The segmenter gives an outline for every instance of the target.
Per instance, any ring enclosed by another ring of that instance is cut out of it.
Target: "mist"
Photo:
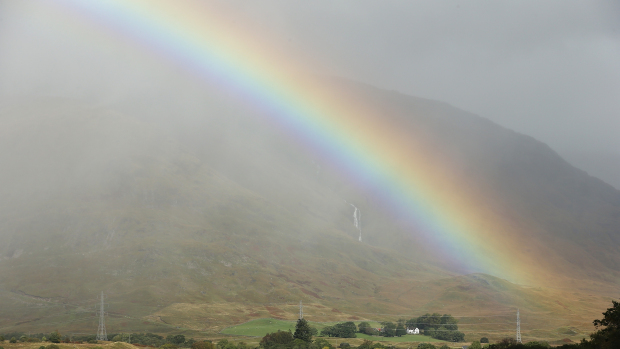
[[[279,43],[292,57],[309,57],[320,73],[339,76],[412,95],[446,102],[543,141],[576,165],[618,187],[616,167],[604,165],[608,161],[617,162],[619,145],[616,134],[620,127],[618,96],[620,92],[620,71],[616,63],[620,57],[618,7],[608,2],[524,2],[492,5],[479,2],[418,3],[414,4],[357,2],[299,4],[263,1],[259,3],[228,4],[240,20],[251,22],[271,36],[265,40]],[[112,39],[108,34],[94,28],[77,34],[66,22],[68,14],[41,2],[22,4],[3,1],[1,19],[1,90],[3,95],[57,95],[111,102],[127,96],[202,88],[191,83],[187,71],[136,48],[125,38]],[[582,161],[585,152],[601,161]]]
[[[255,95],[272,86],[244,90],[217,73],[206,74],[180,53],[139,37],[143,27],[119,17],[107,22],[98,11],[71,1],[0,1],[0,184],[0,270],[5,280],[0,287],[0,309],[31,320],[34,308],[43,315],[24,326],[0,318],[3,329],[71,327],[70,321],[103,290],[113,306],[126,311],[127,319],[114,318],[112,325],[167,331],[190,324],[192,332],[264,317],[291,317],[289,306],[303,300],[314,307],[309,313],[318,322],[358,318],[430,311],[485,315],[521,309],[523,313],[549,312],[560,320],[536,323],[550,333],[573,322],[590,324],[593,315],[617,289],[620,272],[618,225],[620,194],[620,98],[620,6],[611,3],[566,1],[497,3],[450,1],[444,2],[349,1],[287,2],[197,2],[196,9],[212,9],[234,33],[216,32],[224,46],[242,34],[251,39],[234,43],[279,59],[289,69],[301,70],[299,84],[325,87],[321,93],[302,95],[319,106],[332,106],[337,120],[346,132],[329,134],[330,123],[310,125],[321,131],[308,135],[274,116],[279,110]],[[341,152],[334,134],[363,140]],[[56,324],[45,319],[66,303],[71,307]],[[180,12],[188,18],[214,18],[212,12]],[[237,307],[239,318],[215,312],[220,307]],[[204,319],[209,315],[208,326],[188,319]],[[157,33],[166,41],[166,30]]]

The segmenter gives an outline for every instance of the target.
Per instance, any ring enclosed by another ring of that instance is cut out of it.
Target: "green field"
[[[290,330],[294,332],[296,321],[289,321],[273,319],[257,319],[239,325],[228,327],[221,331],[222,334],[237,335],[247,336],[262,337],[269,333],[275,332],[279,330],[284,331]],[[316,327],[320,331],[325,325],[315,323],[311,323],[311,326]],[[320,327],[316,325],[321,325]]]
[[[267,318],[254,320],[238,325],[229,327],[221,331],[222,334],[258,337],[262,337],[269,333],[275,332],[279,330],[284,331],[290,330],[294,333],[296,321],[287,321]],[[375,341],[398,342],[438,342],[439,340],[426,336],[420,335],[408,335],[401,337],[380,337],[367,335],[358,333],[357,338]],[[316,328],[320,331],[325,327],[337,323],[325,323],[309,322],[311,326]],[[370,322],[374,326],[379,326],[378,323]]]

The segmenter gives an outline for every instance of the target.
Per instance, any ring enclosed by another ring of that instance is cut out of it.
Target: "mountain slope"
[[[357,280],[359,291],[372,294],[376,284],[398,273],[417,279],[427,279],[450,274],[431,266],[416,265],[390,252],[359,243],[344,232],[334,228],[325,211],[303,207],[286,208],[266,199],[231,180],[183,150],[181,146],[156,127],[116,113],[62,104],[60,110],[44,102],[47,115],[42,125],[7,116],[2,119],[6,126],[3,149],[21,141],[28,145],[20,153],[6,152],[3,161],[15,172],[5,171],[4,182],[21,184],[4,187],[3,228],[6,243],[2,247],[2,288],[14,297],[22,295],[43,303],[83,305],[102,289],[123,308],[134,303],[128,310],[114,312],[140,317],[160,307],[179,302],[217,302],[260,303],[292,301],[304,297],[337,301],[356,293],[342,288],[342,283]],[[29,315],[19,308],[13,312],[4,311],[3,327]],[[333,195],[313,194],[316,200],[328,202]],[[319,283],[310,282],[327,276],[330,281]],[[68,149],[50,155],[48,149]],[[14,308],[13,300],[5,307]]]
[[[620,192],[568,164],[546,145],[447,105],[336,79],[330,82],[339,98],[360,102],[373,113],[409,132],[426,149],[434,149],[427,159],[449,180],[447,189],[457,195],[477,197],[482,230],[488,221],[511,222],[503,228],[525,244],[505,248],[520,250],[520,262],[541,270],[540,289],[516,285],[487,275],[465,276],[458,260],[450,259],[408,220],[406,212],[394,210],[382,199],[303,146],[251,108],[219,101],[218,95],[203,95],[202,105],[186,107],[186,98],[133,97],[114,106],[100,106],[59,99],[40,99],[4,105],[0,112],[0,181],[7,184],[0,188],[1,275],[0,328],[13,329],[93,328],[92,308],[100,291],[109,295],[111,326],[122,331],[220,328],[225,324],[266,316],[286,317],[288,306],[301,300],[315,305],[315,319],[378,318],[432,311],[451,312],[457,315],[512,313],[517,306],[531,314],[543,312],[560,318],[556,321],[547,320],[547,331],[577,321],[581,328],[590,327],[586,319],[599,314],[618,285],[619,255]],[[361,209],[363,243],[359,243],[351,203]],[[338,310],[325,314],[320,306]]]

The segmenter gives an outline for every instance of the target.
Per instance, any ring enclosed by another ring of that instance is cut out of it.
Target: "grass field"
[[[296,321],[291,321],[272,319],[257,319],[239,325],[228,327],[221,331],[222,334],[237,335],[247,336],[262,337],[268,333],[275,332],[279,330],[284,331],[290,330],[294,332]],[[320,331],[324,326],[319,327],[316,323],[311,323],[311,326],[316,327]]]
[[[222,334],[258,337],[262,337],[268,333],[279,331],[277,330],[285,331],[289,330],[294,332],[296,322],[276,319],[257,319],[238,325],[229,327],[221,331]],[[358,333],[357,338],[374,341],[397,342],[438,342],[439,340],[426,336],[420,335],[408,335],[401,337],[380,337],[367,335]],[[320,332],[324,327],[337,323],[325,323],[309,322],[311,326],[317,328]],[[374,321],[370,323],[373,325]]]

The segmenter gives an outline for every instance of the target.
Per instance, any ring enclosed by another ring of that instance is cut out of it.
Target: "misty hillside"
[[[285,304],[300,301],[333,307],[346,314],[430,311],[442,304],[455,312],[481,308],[505,310],[515,306],[534,311],[568,311],[551,301],[566,286],[576,292],[608,294],[620,281],[620,191],[568,164],[545,144],[444,104],[335,79],[330,82],[340,95],[333,97],[358,101],[375,114],[407,131],[430,152],[427,160],[452,180],[447,189],[458,195],[475,193],[489,218],[514,222],[505,230],[521,234],[527,245],[506,247],[523,250],[523,263],[538,266],[555,277],[546,281],[547,291],[537,291],[502,280],[503,275],[461,276],[470,272],[425,242],[424,233],[415,229],[404,212],[390,210],[380,197],[354,182],[281,129],[265,121],[259,112],[206,92],[201,98],[164,98],[160,96],[135,96],[106,105],[56,98],[42,98],[4,103],[0,109],[0,186],[1,278],[0,326],[10,329],[67,326],[74,321],[85,327],[92,326],[92,305],[103,290],[111,303],[112,324],[134,330],[180,325],[189,327],[205,314],[189,319],[174,315],[181,305],[197,304],[257,307],[266,303]],[[574,313],[589,315],[600,298],[586,300],[562,298]],[[362,212],[362,242],[358,241],[351,203]],[[249,311],[229,321],[234,322],[266,314]],[[407,292],[416,292],[415,302],[405,300]],[[202,101],[188,107],[187,100]]]
[[[620,268],[618,249],[620,245],[620,191],[579,169],[572,166],[546,145],[532,138],[501,127],[487,120],[440,103],[358,85],[354,85],[354,97],[371,102],[377,113],[390,115],[412,130],[412,137],[423,137],[435,152],[450,161],[447,169],[453,176],[456,187],[469,187],[471,191],[480,193],[499,215],[508,216],[522,232],[548,246],[547,254],[556,254],[586,275],[591,274],[593,266],[600,271],[608,269],[618,272]]]
[[[569,162],[580,168],[587,169],[587,172],[593,176],[603,179],[606,182],[612,185],[617,189],[620,188],[620,154],[612,151],[606,152],[571,151],[564,151],[563,154]]]

